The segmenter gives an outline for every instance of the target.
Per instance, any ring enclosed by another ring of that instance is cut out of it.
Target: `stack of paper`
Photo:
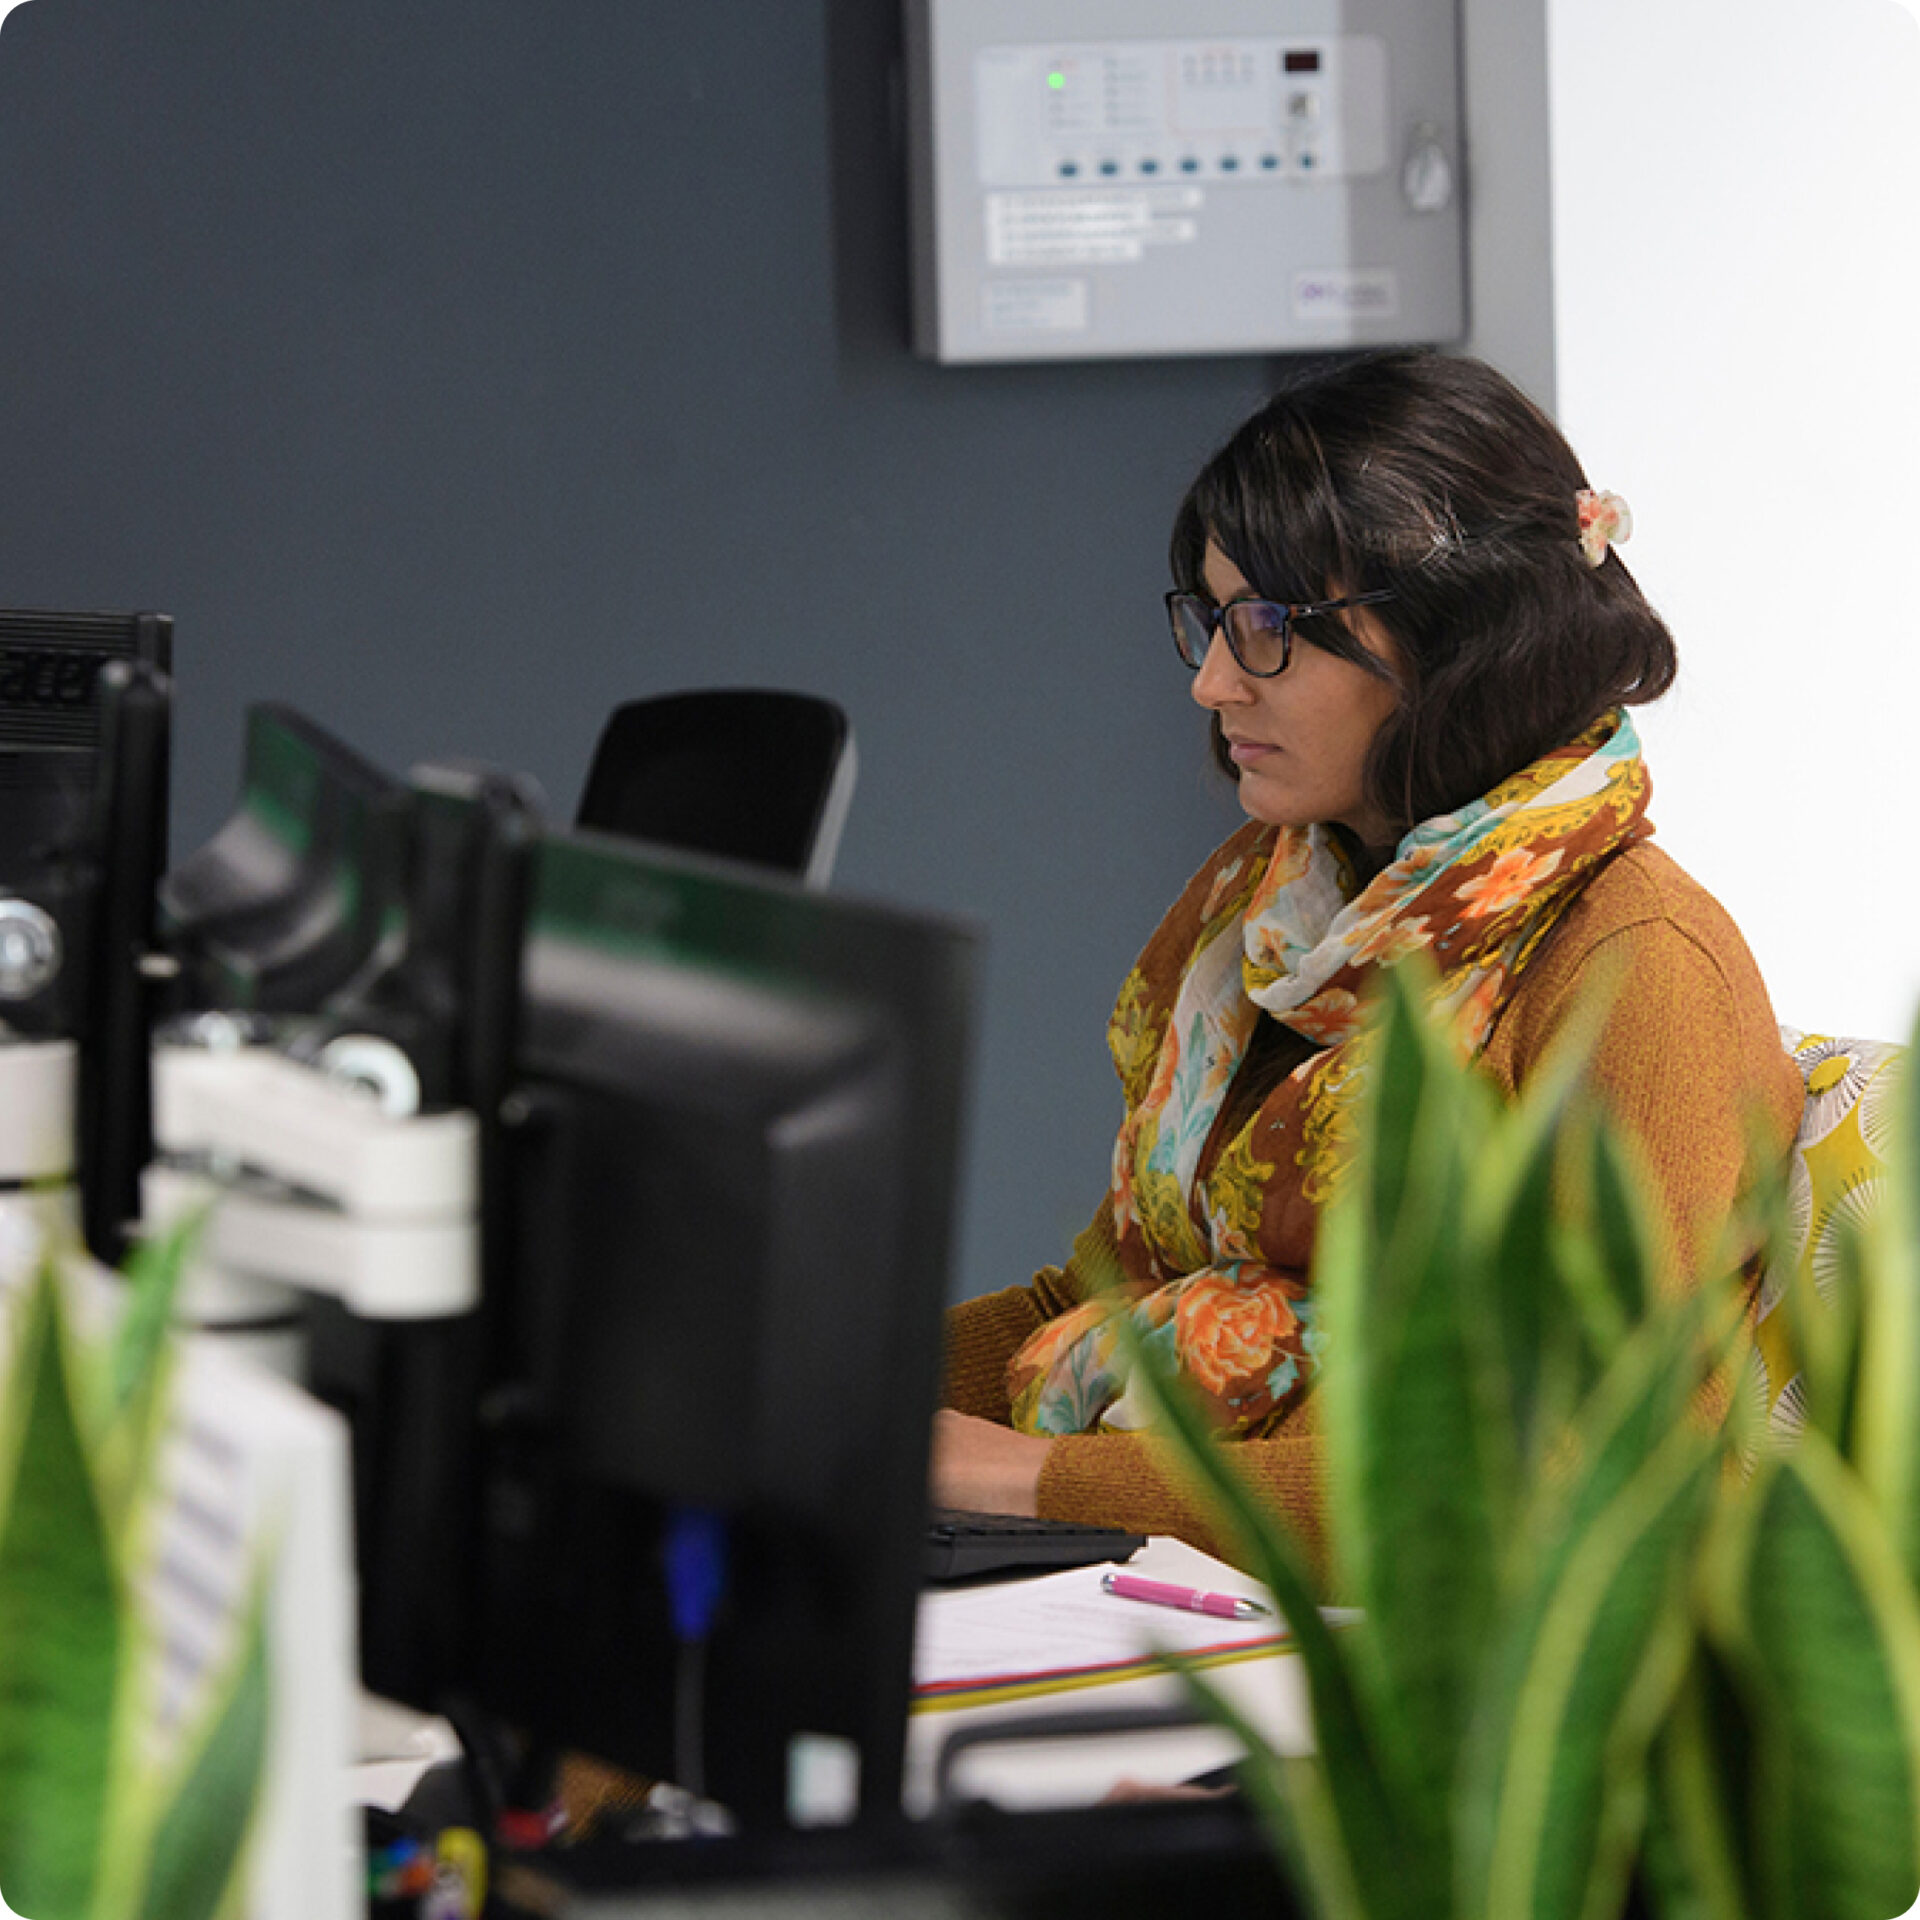
[[[1157,1539],[1125,1570],[1174,1584],[1254,1600],[1269,1610],[1257,1619],[1233,1620],[1115,1597],[1101,1586],[1109,1566],[1091,1566],[991,1585],[935,1590],[922,1595],[914,1669],[916,1709],[923,1710],[1023,1697],[1136,1677],[1157,1669],[1162,1654],[1173,1653],[1214,1661],[1272,1652],[1285,1642],[1288,1630],[1262,1587],[1221,1563],[1178,1541]]]

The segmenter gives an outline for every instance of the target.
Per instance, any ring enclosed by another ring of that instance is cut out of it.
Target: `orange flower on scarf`
[[[1197,1275],[1180,1294],[1177,1310],[1178,1342],[1187,1373],[1202,1390],[1224,1401],[1265,1380],[1299,1327],[1297,1318],[1277,1285],[1241,1288],[1226,1273],[1210,1272]]]
[[[1291,1016],[1290,1022],[1309,1037],[1324,1046],[1337,1045],[1353,1037],[1361,1029],[1362,1003],[1353,992],[1343,988],[1327,988],[1315,997],[1308,1007]]]
[[[1516,847],[1500,855],[1486,872],[1460,885],[1457,896],[1464,902],[1463,918],[1481,918],[1497,914],[1523,901],[1529,892],[1554,873],[1562,862],[1562,850],[1537,855]]]
[[[1354,947],[1353,964],[1387,966],[1411,953],[1426,948],[1431,941],[1429,916],[1422,915],[1399,919],[1386,918]]]

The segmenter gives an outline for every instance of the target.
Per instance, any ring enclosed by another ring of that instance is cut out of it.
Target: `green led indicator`
[[[1049,72],[1047,85],[1053,90],[1058,92],[1066,87],[1066,77],[1062,71],[1056,69]]]

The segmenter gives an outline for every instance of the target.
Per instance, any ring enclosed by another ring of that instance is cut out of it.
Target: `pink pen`
[[[1107,1572],[1102,1577],[1102,1588],[1117,1597],[1230,1619],[1248,1619],[1271,1616],[1272,1608],[1254,1600],[1195,1589],[1119,1572]]]

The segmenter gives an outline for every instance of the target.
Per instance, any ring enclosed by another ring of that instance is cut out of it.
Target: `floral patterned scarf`
[[[1326,828],[1268,828],[1213,874],[1174,979],[1156,989],[1147,953],[1122,992],[1109,1034],[1130,1107],[1115,1147],[1111,1197],[1124,1300],[1140,1335],[1167,1355],[1202,1394],[1223,1433],[1252,1438],[1270,1431],[1309,1384],[1319,1353],[1305,1269],[1313,1222],[1347,1158],[1363,999],[1375,970],[1422,949],[1437,968],[1433,1005],[1451,1018],[1464,1050],[1479,1053],[1530,955],[1601,863],[1651,830],[1645,817],[1649,783],[1632,723],[1618,711],[1461,810],[1420,823],[1399,843],[1393,863],[1362,887]],[[1137,1428],[1145,1418],[1129,1393],[1109,1296],[1084,1302],[1035,1331],[1009,1364],[1009,1392],[1017,1428],[1048,1435]],[[1209,1157],[1209,1142],[1264,1013],[1315,1049]],[[1298,1261],[1276,1261],[1274,1242],[1297,1248]]]

